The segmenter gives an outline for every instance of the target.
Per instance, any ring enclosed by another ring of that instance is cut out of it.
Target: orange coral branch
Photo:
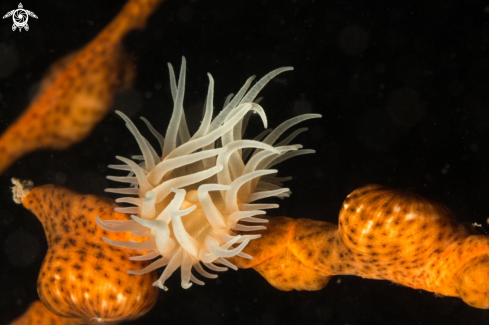
[[[487,279],[489,275],[489,236],[477,234],[472,225],[457,223],[448,208],[408,192],[390,189],[376,185],[370,185],[353,191],[345,200],[339,218],[339,225],[307,219],[296,220],[284,217],[269,218],[268,230],[256,232],[263,236],[253,241],[243,251],[254,258],[250,260],[238,257],[229,260],[241,268],[254,268],[279,290],[318,290],[325,287],[332,275],[354,275],[366,278],[389,280],[409,287],[431,291],[442,295],[460,297],[469,305],[480,308],[489,308]],[[21,197],[23,205],[38,216],[46,232],[49,248],[39,276],[38,289],[42,301],[54,314],[78,318],[84,321],[95,320],[116,321],[142,315],[154,305],[158,290],[151,285],[156,279],[155,273],[134,276],[126,273],[128,269],[144,267],[143,263],[129,260],[132,251],[111,246],[102,241],[102,237],[119,240],[139,239],[126,232],[107,233],[94,222],[97,215],[103,220],[127,220],[127,215],[112,211],[116,205],[110,199],[89,195],[83,195],[59,186],[47,185],[30,189],[29,183],[18,183],[14,191],[16,198]]]
[[[312,291],[321,289],[327,285],[331,274],[315,267],[314,263],[307,263],[304,258],[303,250],[319,246],[336,228],[333,224],[307,219],[301,219],[297,220],[285,217],[268,218],[267,230],[255,232],[262,234],[261,238],[251,241],[245,249],[246,254],[253,256],[252,260],[236,257],[229,260],[240,268],[248,268],[252,267],[264,277],[271,284],[278,289],[286,291],[294,290],[307,290]],[[318,234],[314,237],[304,233],[308,229],[315,228]],[[305,243],[303,236],[308,238]],[[310,243],[314,246],[309,247]]]
[[[38,292],[41,299],[48,309],[60,316],[78,318],[84,320],[115,321],[139,317],[151,309],[156,301],[159,290],[151,285],[156,279],[156,273],[152,272],[139,276],[128,274],[126,270],[145,267],[148,263],[129,260],[133,254],[131,250],[112,246],[103,241],[102,236],[117,241],[126,241],[131,240],[140,241],[142,237],[136,237],[127,232],[119,233],[110,233],[97,226],[95,221],[96,215],[102,220],[128,220],[125,214],[112,211],[117,206],[111,199],[89,195],[82,195],[68,189],[54,185],[37,186],[31,190],[19,191],[21,185],[17,183],[14,193],[22,193],[24,206],[36,215],[43,225],[48,243],[48,250],[39,274],[38,283]]]
[[[42,93],[38,95],[31,105],[15,123],[10,126],[0,138],[0,173],[4,172],[10,165],[23,155],[38,149],[53,149],[60,150],[84,139],[98,122],[103,118],[110,109],[115,91],[128,85],[132,82],[134,71],[132,65],[121,49],[121,40],[130,30],[143,28],[148,17],[162,0],[131,0],[125,6],[118,16],[90,43],[75,55],[69,57],[69,63],[63,62],[66,67],[63,71],[55,71],[56,77],[48,76],[41,87]]]
[[[261,232],[263,237],[251,242],[244,251],[256,258],[249,260],[235,258],[233,262],[238,266],[244,268],[252,267],[265,277],[272,285],[282,290],[318,290],[326,285],[331,275],[354,275],[374,279],[385,279],[417,289],[421,289],[448,296],[460,297],[469,305],[479,308],[489,308],[489,236],[477,234],[471,225],[456,222],[450,211],[445,207],[408,192],[390,189],[376,185],[370,185],[353,191],[345,201],[339,217],[339,228],[329,223],[306,219],[270,218],[269,230]]]

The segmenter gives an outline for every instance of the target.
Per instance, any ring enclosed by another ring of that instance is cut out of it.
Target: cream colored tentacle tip
[[[21,180],[16,178],[12,178],[11,180],[14,186],[10,189],[12,189],[13,197],[13,201],[18,204],[22,204],[22,201],[25,196],[33,189],[34,185],[33,181],[29,180]]]

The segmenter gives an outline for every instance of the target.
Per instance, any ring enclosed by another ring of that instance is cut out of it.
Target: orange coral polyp
[[[158,291],[150,285],[156,280],[155,271],[141,276],[136,276],[126,273],[129,267],[146,267],[147,261],[130,261],[131,250],[109,246],[100,238],[106,236],[114,240],[142,240],[138,237],[132,236],[127,232],[109,233],[96,225],[94,217],[98,216],[102,220],[127,220],[127,216],[114,210],[115,204],[111,199],[89,195],[82,195],[60,186],[52,185],[37,186],[31,190],[19,182],[15,182],[14,192],[21,198],[23,205],[37,216],[44,228],[48,244],[48,250],[40,270],[37,287],[40,299],[48,309],[59,316],[77,318],[84,322],[90,322],[94,320],[108,322],[125,320],[139,317],[149,311],[157,301]]]
[[[250,255],[241,252],[250,241],[261,236],[245,234],[249,232],[267,228],[260,225],[249,225],[268,222],[255,216],[265,214],[263,210],[279,206],[274,204],[256,204],[251,202],[270,197],[287,197],[290,192],[288,188],[282,188],[281,180],[276,177],[277,170],[268,168],[279,162],[295,155],[315,152],[311,150],[298,150],[303,146],[287,144],[299,133],[293,134],[280,143],[274,143],[287,129],[304,120],[321,117],[317,114],[305,114],[284,122],[267,136],[263,141],[241,139],[246,126],[244,121],[254,112],[259,114],[266,128],[267,124],[266,115],[262,107],[253,101],[261,89],[279,73],[293,69],[288,67],[278,69],[269,73],[248,90],[254,77],[250,78],[232,100],[228,101],[222,111],[213,119],[213,78],[209,75],[210,81],[204,117],[198,130],[192,137],[187,127],[183,106],[185,83],[186,63],[183,57],[178,84],[171,65],[169,65],[171,89],[174,101],[174,110],[164,138],[145,120],[150,130],[160,143],[162,155],[158,155],[128,117],[118,112],[137,141],[143,155],[137,157],[143,161],[139,164],[129,159],[116,157],[127,165],[108,166],[116,169],[132,171],[127,177],[108,176],[113,180],[128,183],[136,186],[122,189],[114,188],[107,191],[123,194],[134,194],[140,197],[124,197],[115,201],[133,204],[137,207],[117,208],[117,211],[133,214],[132,220],[123,223],[98,222],[105,230],[114,231],[126,230],[149,237],[147,241],[139,243],[118,242],[106,240],[109,244],[139,250],[152,250],[151,254],[136,258],[141,259],[152,259],[157,256],[162,256],[145,269],[130,272],[133,274],[143,274],[160,267],[165,267],[159,280],[153,284],[167,291],[165,282],[177,268],[181,268],[182,288],[189,288],[192,282],[201,285],[205,284],[191,273],[193,267],[204,277],[211,278],[218,277],[203,269],[200,262],[212,271],[223,271],[229,268],[238,269],[226,259],[236,256],[251,259]],[[257,149],[258,153],[248,160],[243,153],[245,149]],[[219,139],[223,147],[215,149],[215,143]],[[216,261],[226,267],[216,266]],[[245,232],[237,236],[236,231]]]

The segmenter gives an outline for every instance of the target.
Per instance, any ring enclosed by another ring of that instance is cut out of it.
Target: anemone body
[[[238,234],[267,228],[262,225],[268,221],[255,216],[266,214],[264,210],[278,207],[278,204],[252,203],[258,200],[271,197],[285,198],[291,194],[290,189],[282,187],[282,182],[291,177],[276,177],[277,169],[269,169],[276,164],[291,157],[314,152],[313,150],[301,150],[302,145],[288,145],[304,128],[297,130],[276,144],[279,137],[292,126],[304,120],[321,117],[317,114],[305,114],[286,121],[273,130],[265,130],[253,140],[241,139],[250,115],[257,112],[267,129],[267,119],[263,108],[254,101],[260,90],[275,76],[293,68],[287,67],[274,70],[250,87],[254,77],[249,78],[235,96],[228,96],[223,109],[212,120],[214,81],[209,73],[209,86],[203,118],[199,129],[191,136],[187,126],[183,106],[186,64],[183,57],[178,83],[171,65],[169,64],[171,90],[174,103],[173,113],[164,137],[154,129],[150,122],[142,118],[160,144],[161,155],[155,150],[127,116],[118,112],[135,138],[143,155],[131,157],[135,160],[117,156],[124,165],[109,165],[114,169],[130,172],[127,176],[107,176],[112,180],[131,184],[126,188],[111,188],[106,191],[130,196],[119,198],[116,202],[130,203],[133,207],[122,207],[115,210],[131,214],[132,221],[97,221],[100,226],[109,231],[128,231],[137,236],[149,236],[146,242],[118,242],[103,238],[108,244],[139,250],[152,251],[148,254],[132,257],[133,260],[156,260],[143,270],[127,271],[133,274],[144,274],[161,267],[166,267],[154,285],[166,290],[165,282],[176,269],[181,268],[182,288],[189,288],[192,283],[203,285],[191,272],[193,268],[201,275],[208,278],[216,278],[217,274],[211,274],[202,267],[201,263],[212,271],[224,271],[228,268],[238,269],[225,258],[236,256],[251,259],[249,255],[242,253],[244,246],[261,235]]]

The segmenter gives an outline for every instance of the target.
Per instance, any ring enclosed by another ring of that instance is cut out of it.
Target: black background
[[[215,107],[220,108],[226,95],[239,89],[249,75],[256,74],[260,77],[278,67],[292,65],[296,70],[281,75],[264,89],[262,104],[273,128],[286,119],[305,112],[323,113],[323,119],[303,123],[311,129],[296,141],[318,151],[313,155],[299,157],[280,165],[281,175],[295,176],[288,185],[294,193],[273,214],[335,222],[344,196],[361,185],[376,183],[408,189],[445,204],[455,212],[459,220],[481,223],[487,228],[489,189],[489,139],[489,57],[489,5],[482,1],[429,0],[425,1],[271,1],[186,1],[168,0],[152,16],[145,31],[132,33],[124,42],[138,69],[138,78],[133,88],[118,98],[115,106],[133,117],[145,116],[161,131],[165,130],[171,111],[171,101],[166,63],[179,67],[182,54],[186,56],[188,64],[185,106],[191,126],[195,132],[207,89],[206,71],[212,73],[216,82]],[[254,270],[221,273],[218,280],[207,280],[205,287],[193,286],[187,290],[181,289],[179,275],[175,274],[168,282],[171,291],[161,293],[156,308],[133,324],[167,323],[238,324],[289,324],[301,322],[311,324],[477,324],[489,321],[489,312],[470,307],[457,298],[437,298],[434,294],[389,283],[346,276],[334,277],[325,289],[317,292],[281,292],[273,288]],[[36,297],[36,278],[47,247],[42,227],[33,215],[11,201],[10,177],[33,179],[36,184],[59,183],[83,193],[104,194],[103,189],[114,185],[105,179],[108,164],[116,162],[114,155],[130,156],[137,153],[137,146],[121,121],[112,111],[86,140],[62,152],[37,152],[22,158],[0,178],[0,324],[6,324],[21,314]],[[0,130],[4,130],[27,106],[45,69],[58,59],[85,45],[118,13],[124,1],[35,1],[23,2],[25,8],[37,13],[39,19],[29,19],[29,32],[11,32],[11,19],[0,20]],[[17,7],[17,1],[1,1],[1,15]],[[256,120],[251,123],[250,134],[259,133],[261,126]]]

